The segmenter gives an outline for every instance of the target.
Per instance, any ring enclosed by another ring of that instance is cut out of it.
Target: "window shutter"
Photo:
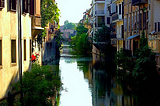
[[[160,22],[158,22],[158,32],[160,32]]]
[[[107,24],[110,24],[110,17],[107,17]]]
[[[30,15],[34,15],[34,0],[30,0]]]
[[[23,0],[22,4],[23,2],[23,13],[28,13],[28,0]]]
[[[157,32],[157,23],[155,23],[155,32]]]
[[[9,9],[12,10],[16,10],[16,0],[9,0]]]
[[[4,7],[4,3],[5,1],[4,0],[0,0],[0,7]]]
[[[121,4],[119,4],[119,14],[121,14]]]

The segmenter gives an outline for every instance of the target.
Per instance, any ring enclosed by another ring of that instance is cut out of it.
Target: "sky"
[[[90,8],[91,0],[56,0],[57,4],[58,2],[58,7],[60,10],[60,15],[61,15],[60,19],[60,23],[58,24],[63,25],[64,25],[64,21],[68,20],[70,22],[74,23],[78,23],[83,17],[83,12],[87,11],[85,10]]]

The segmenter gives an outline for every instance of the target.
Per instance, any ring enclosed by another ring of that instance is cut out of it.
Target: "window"
[[[124,18],[124,31],[127,31],[127,18]]]
[[[9,0],[9,9],[12,10],[16,10],[16,0]]]
[[[103,26],[105,22],[104,19],[105,19],[104,16],[100,16],[99,18],[98,16],[98,27],[102,27],[102,24]]]
[[[34,15],[34,0],[30,0],[30,15]]]
[[[121,4],[119,4],[119,14],[121,14]]]
[[[155,23],[155,32],[157,32],[157,23]]]
[[[16,40],[11,40],[11,63],[16,63]]]
[[[128,31],[130,31],[130,17],[128,17]]]
[[[24,40],[24,61],[26,61],[26,40]]]
[[[29,4],[29,0],[22,0],[23,8],[22,6],[23,12],[24,13],[28,13],[29,11],[28,10]]]
[[[160,22],[158,22],[158,32],[160,32]]]
[[[107,24],[110,24],[110,17],[107,17]]]
[[[0,40],[0,65],[2,65],[2,40]]]
[[[124,14],[124,2],[122,2],[122,14]]]
[[[4,5],[4,0],[0,0],[0,9],[2,7],[3,9]]]
[[[139,29],[142,30],[142,14],[140,14],[139,19],[140,17],[139,24]]]
[[[143,28],[146,29],[146,12],[144,12],[143,17]]]
[[[30,57],[31,59],[32,51],[32,40],[30,38]]]

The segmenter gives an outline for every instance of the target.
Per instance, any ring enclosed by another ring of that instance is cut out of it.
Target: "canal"
[[[63,84],[63,89],[60,93],[60,105],[58,106],[132,106],[133,102],[132,103],[132,98],[129,96],[125,96],[123,95],[121,87],[117,84],[116,85],[115,80],[112,74],[113,70],[106,70],[112,68],[106,68],[106,66],[105,61],[101,58],[94,54],[92,54],[92,56],[85,57],[79,56],[81,57],[74,56],[76,55],[71,55],[70,51],[72,51],[72,49],[68,47],[70,46],[65,45],[62,50],[61,52],[61,56],[59,64],[59,66],[61,74],[61,80]]]
[[[134,94],[133,93],[131,89],[124,84],[125,85],[119,85],[117,82],[115,74],[115,65],[113,64],[109,61],[107,63],[107,59],[100,58],[98,55],[93,54],[90,56],[85,57],[81,56],[72,55],[71,52],[72,50],[69,45],[64,45],[63,49],[61,51],[61,56],[59,61],[59,65],[61,80],[63,84],[62,86],[62,90],[60,92],[60,96],[59,105],[57,106],[159,106],[160,97],[159,94],[160,94],[159,89],[157,92],[155,88],[154,88],[147,93],[144,93],[143,90],[137,93],[139,94],[143,94],[147,96],[141,96],[141,97]],[[153,93],[158,95],[159,96],[153,95],[153,94]],[[137,89],[139,89],[138,86]]]

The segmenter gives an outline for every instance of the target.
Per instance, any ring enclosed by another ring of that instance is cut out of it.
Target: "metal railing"
[[[98,10],[94,12],[96,13],[94,14],[104,14],[104,10]]]

